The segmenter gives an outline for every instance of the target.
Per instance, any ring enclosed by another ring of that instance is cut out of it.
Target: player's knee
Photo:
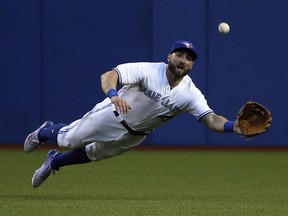
[[[92,143],[86,146],[86,152],[89,158],[93,161],[99,161],[105,159],[106,159],[120,155],[128,150],[120,147],[114,146],[109,143],[94,142],[96,143]]]
[[[80,137],[74,134],[66,134],[66,136],[61,137],[60,141],[60,143],[58,139],[58,145],[61,147],[63,147],[71,149],[79,148],[83,146],[84,146],[83,141]]]

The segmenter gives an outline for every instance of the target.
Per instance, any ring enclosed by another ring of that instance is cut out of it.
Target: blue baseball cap
[[[173,46],[170,52],[170,54],[171,54],[177,50],[180,49],[184,49],[190,52],[192,55],[193,60],[195,60],[199,57],[198,56],[192,43],[188,41],[182,40],[178,40],[180,41],[176,41]]]

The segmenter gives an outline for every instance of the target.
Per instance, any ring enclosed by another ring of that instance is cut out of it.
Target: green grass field
[[[110,216],[119,215],[131,216],[152,215],[178,216],[187,215],[215,216],[254,215],[278,215],[288,215],[288,152],[256,152],[238,151],[232,152],[210,151],[130,151],[118,157],[96,163],[64,167],[37,189],[31,187],[31,178],[34,172],[42,163],[48,150],[38,150],[29,154],[25,153],[20,150],[8,150],[0,149],[1,165],[0,216],[11,215],[38,215],[42,216],[49,215],[106,215]]]

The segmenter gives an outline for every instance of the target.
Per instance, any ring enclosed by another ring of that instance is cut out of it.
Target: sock
[[[75,149],[65,153],[63,153],[55,157],[52,161],[50,165],[53,170],[59,170],[59,168],[65,166],[70,165],[88,163],[92,161],[88,158],[88,157],[85,150],[85,147],[77,149]]]
[[[62,127],[67,126],[67,124],[61,123],[57,124],[56,124],[50,127],[43,128],[39,131],[38,136],[40,142],[44,142],[50,140],[51,140],[57,143],[57,136],[59,131]]]

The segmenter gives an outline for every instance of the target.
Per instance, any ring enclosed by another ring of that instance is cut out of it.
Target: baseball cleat
[[[56,156],[61,154],[60,152],[54,149],[49,151],[45,160],[42,166],[37,170],[35,172],[32,178],[32,186],[35,188],[39,187],[51,174],[55,175],[55,170],[52,169],[50,165],[52,161]]]
[[[43,142],[40,142],[38,136],[39,131],[43,128],[48,127],[50,127],[54,125],[53,122],[49,121],[45,121],[40,127],[33,132],[28,135],[24,143],[24,151],[29,153],[30,152],[34,151],[40,144],[43,144]]]

